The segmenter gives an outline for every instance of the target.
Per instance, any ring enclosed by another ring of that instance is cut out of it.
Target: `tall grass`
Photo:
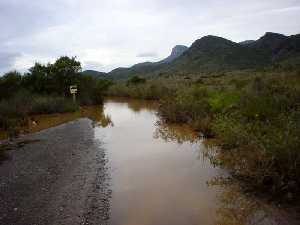
[[[185,85],[183,82],[179,83],[175,81],[163,79],[155,79],[151,80],[144,80],[141,82],[133,82],[130,80],[127,82],[117,82],[113,85],[109,87],[110,88],[106,91],[106,95],[110,96],[121,97],[125,97],[141,99],[150,100],[158,100],[166,96],[170,96],[171,95],[178,89],[179,89]]]
[[[187,123],[207,137],[217,137],[217,144],[221,146],[216,161],[231,171],[234,176],[247,182],[248,186],[255,190],[267,191],[277,196],[285,197],[300,192],[300,74],[263,74],[230,74],[220,77],[205,77],[190,79],[187,83],[179,79],[168,79],[157,81],[148,81],[144,84],[130,85],[123,83],[117,84],[110,89],[110,93],[115,95],[147,99],[159,99],[160,105],[158,113],[162,120],[168,122]],[[155,83],[158,92],[151,92],[149,87]],[[174,85],[177,81],[178,86]]]
[[[213,124],[213,130],[216,135],[223,150],[223,156],[226,155],[228,150],[234,151],[236,155],[240,156],[239,161],[226,160],[231,161],[228,168],[234,168],[233,173],[238,176],[251,181],[251,184],[256,187],[267,189],[277,195],[282,193],[299,191],[300,181],[300,110],[300,89],[296,87],[287,86],[283,83],[271,81],[262,81],[259,79],[253,82],[252,88],[242,95],[241,99],[237,102],[235,107],[224,114],[219,114]]]
[[[21,126],[27,123],[27,119],[30,115],[35,114],[47,114],[52,113],[73,112],[79,109],[79,106],[71,100],[60,97],[41,96],[37,96],[33,95],[26,91],[20,91],[13,97],[7,100],[0,101],[0,127],[8,132],[8,136],[13,137],[17,136],[18,132],[18,126]]]
[[[70,99],[68,99],[60,97],[43,97],[39,96],[34,98],[32,104],[30,114],[45,114],[58,113],[69,112],[73,112],[79,109],[79,106]]]

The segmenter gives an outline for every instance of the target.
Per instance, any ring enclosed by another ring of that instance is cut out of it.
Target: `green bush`
[[[78,104],[73,102],[71,99],[67,99],[60,97],[35,97],[32,103],[32,107],[30,113],[31,114],[46,114],[55,113],[72,112],[77,111],[79,108]]]
[[[189,123],[193,128],[202,132],[204,136],[211,136],[210,124],[212,120],[213,115],[211,106],[209,102],[209,91],[205,88],[198,86],[192,86],[186,89],[178,90],[175,94],[175,96],[167,97],[162,99],[159,110],[159,114],[165,121],[172,122],[185,123]]]
[[[168,86],[163,83],[159,81],[147,81],[149,82],[138,84],[140,85],[127,85],[127,83],[119,82],[109,87],[108,92],[107,90],[106,95],[118,97],[126,97],[142,99],[149,100],[158,100],[166,96],[171,95],[169,94],[173,92],[173,87]]]
[[[20,91],[13,97],[7,100],[2,100],[0,103],[0,127],[5,128],[3,129],[8,129],[15,126],[23,120],[25,119],[25,118],[31,110],[31,106],[33,97],[27,92],[25,91]]]
[[[53,97],[35,96],[26,91],[21,91],[11,98],[0,102],[0,128],[8,131],[10,136],[17,136],[17,132],[18,126],[21,126],[25,124],[27,119],[30,114],[41,114],[52,113],[73,112],[79,109],[79,106],[70,99],[59,97]]]
[[[213,130],[217,137],[223,149],[227,149],[235,152],[235,157],[243,156],[242,158],[243,167],[238,160],[230,166],[236,174],[250,180],[255,187],[264,188],[270,188],[275,194],[282,193],[299,191],[300,177],[300,113],[299,109],[300,101],[300,90],[278,84],[276,85],[255,80],[252,89],[243,94],[236,107],[232,109],[226,114],[219,115],[213,124]],[[292,187],[291,183],[297,184]],[[226,166],[226,159],[224,163]]]

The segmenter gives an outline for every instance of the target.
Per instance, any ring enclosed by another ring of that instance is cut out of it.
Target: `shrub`
[[[30,112],[32,114],[41,114],[58,113],[69,112],[73,112],[79,109],[79,108],[78,104],[73,102],[71,99],[67,99],[60,97],[37,97],[33,100],[32,107],[32,108]]]
[[[28,92],[24,91],[20,91],[13,97],[7,100],[2,100],[0,103],[0,127],[7,129],[14,126],[24,120],[25,118],[31,110],[32,97]]]
[[[266,189],[270,188],[276,194],[280,193],[293,192],[298,191],[297,187],[300,183],[300,178],[298,175],[300,172],[300,114],[299,110],[300,96],[300,91],[297,89],[289,88],[283,85],[266,83],[256,80],[251,90],[243,94],[237,106],[226,114],[221,115],[214,121],[213,130],[217,136],[223,149],[231,151],[223,151],[222,154],[231,156],[234,151],[234,157],[241,158],[242,162],[238,160],[231,162],[227,156],[223,163],[232,169],[234,173],[242,177],[251,181],[250,183],[255,187]],[[290,186],[293,182],[298,185]]]
[[[120,97],[126,97],[142,99],[151,100],[158,100],[166,96],[170,95],[170,93],[174,91],[170,87],[159,81],[147,81],[149,82],[138,84],[140,85],[129,85],[125,84],[127,83],[119,82],[109,87],[108,92],[107,90],[106,95]]]
[[[26,91],[19,91],[15,96],[11,98],[0,102],[0,127],[8,132],[9,137],[16,137],[18,134],[18,127],[26,124],[28,116],[31,114],[56,113],[68,112],[72,112],[78,110],[79,106],[75,103],[74,104],[72,100],[60,97],[52,97],[34,96]]]

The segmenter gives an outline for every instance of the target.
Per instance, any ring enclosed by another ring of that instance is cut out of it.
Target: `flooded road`
[[[229,174],[211,163],[207,154],[213,152],[196,133],[187,126],[175,124],[165,124],[160,121],[156,114],[158,106],[156,102],[114,99],[106,101],[103,108],[99,106],[83,108],[75,113],[34,116],[35,126],[29,122],[28,127],[22,128],[27,135],[21,136],[16,147],[7,152],[8,159],[0,163],[0,224],[11,225],[174,225],[276,225],[299,224],[286,211],[260,201],[250,195],[243,194],[237,184],[225,185],[220,178],[226,178]]]
[[[131,100],[121,101],[109,100],[105,103],[104,112],[112,121],[112,125],[105,128],[98,127],[95,131],[95,137],[101,141],[106,152],[110,167],[112,196],[111,202],[110,221],[111,225],[213,225],[219,225],[234,224],[238,225],[255,224],[290,224],[284,220],[285,216],[276,211],[271,207],[255,201],[239,192],[239,189],[233,186],[211,185],[219,177],[226,177],[226,172],[213,166],[205,155],[207,149],[196,133],[187,127],[180,125],[170,125],[162,124],[156,114],[156,103]]]

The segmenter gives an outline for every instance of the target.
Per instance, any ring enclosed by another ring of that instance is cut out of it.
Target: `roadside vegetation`
[[[11,138],[18,136],[18,127],[26,124],[29,117],[35,114],[45,114],[69,112],[77,111],[81,105],[87,105],[102,104],[105,90],[111,85],[111,81],[103,80],[90,76],[81,74],[81,64],[75,57],[71,58],[67,57],[61,57],[51,64],[44,65],[37,63],[24,74],[14,71],[4,74],[0,79],[0,129],[5,130]],[[77,85],[78,88],[77,101],[73,102],[69,89],[69,85]]]
[[[226,168],[237,178],[246,182],[248,189],[270,193],[274,196],[289,200],[295,200],[300,190],[300,72],[291,72],[241,71],[233,73],[221,74],[198,77],[164,77],[146,80],[142,83],[122,82],[117,83],[108,90],[108,94],[122,96],[146,99],[158,99],[160,103],[159,114],[162,120],[167,122],[184,123],[191,125],[194,129],[199,131],[204,137],[213,137],[220,148],[213,158],[214,162],[221,166]]]

